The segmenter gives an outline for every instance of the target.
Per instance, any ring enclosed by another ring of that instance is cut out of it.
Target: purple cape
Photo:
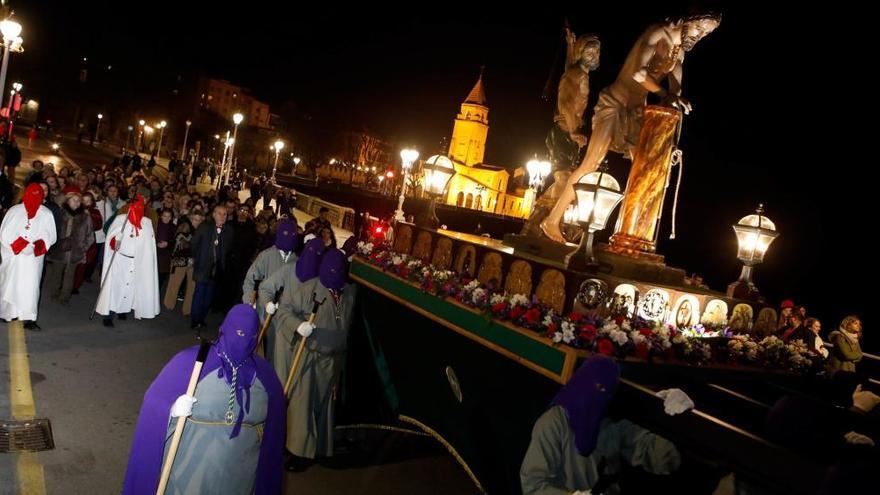
[[[137,424],[122,493],[126,495],[154,495],[158,485],[162,467],[170,410],[176,398],[185,393],[199,347],[193,346],[178,353],[163,369],[146,392]],[[286,427],[286,403],[281,385],[272,366],[258,356],[253,356],[256,363],[256,375],[268,392],[268,405],[256,476],[255,495],[274,495],[282,492],[283,445]],[[221,360],[212,348],[200,373],[200,380],[221,368]]]
[[[575,444],[579,453],[584,456],[588,456],[596,449],[600,423],[612,399],[619,380],[619,367],[612,359],[602,355],[593,355],[584,362],[550,404],[562,406],[566,411],[569,425],[575,434]]]

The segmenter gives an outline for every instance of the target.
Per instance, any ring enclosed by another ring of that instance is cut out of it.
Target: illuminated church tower
[[[488,115],[489,109],[486,105],[486,99],[482,79],[482,69],[480,77],[466,99],[461,105],[461,109],[455,121],[448,156],[454,160],[468,166],[472,166],[483,162],[486,142],[489,128],[488,121]]]

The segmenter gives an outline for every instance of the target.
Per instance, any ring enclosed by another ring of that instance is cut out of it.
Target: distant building
[[[248,89],[222,79],[206,78],[201,81],[199,95],[199,108],[211,112],[228,119],[237,112],[242,113],[245,118],[244,123],[249,126],[261,128],[270,128],[270,110],[269,105],[258,100],[251,95]]]
[[[508,193],[510,174],[504,167],[484,163],[485,147],[489,131],[488,108],[481,72],[480,77],[462,104],[460,111],[455,120],[447,156],[454,166],[456,173],[449,182],[446,203],[462,207],[499,214],[518,217],[527,216],[529,212],[523,210],[523,197],[514,193]],[[428,157],[427,161],[435,163],[434,157]]]

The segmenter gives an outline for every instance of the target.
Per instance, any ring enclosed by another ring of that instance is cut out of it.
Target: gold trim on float
[[[411,424],[423,430],[428,435],[432,437],[444,446],[453,457],[461,466],[474,484],[480,493],[485,494],[487,493],[480,482],[465,461],[458,453],[456,449],[438,433],[434,430],[426,425],[415,419],[402,414],[397,417],[403,422]]]

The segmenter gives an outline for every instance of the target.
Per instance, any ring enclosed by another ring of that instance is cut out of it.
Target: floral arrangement
[[[439,297],[446,297],[481,311],[488,317],[540,333],[555,343],[619,358],[660,359],[678,360],[694,364],[716,363],[741,364],[804,372],[822,360],[799,341],[787,344],[773,335],[757,342],[750,336],[733,334],[725,325],[713,326],[706,322],[685,329],[618,315],[603,318],[597,312],[561,314],[539,302],[536,298],[518,294],[509,294],[497,287],[487,286],[476,280],[449,270],[438,269],[420,259],[391,251],[387,245],[376,247],[369,243],[358,243],[358,252],[371,264],[419,287],[423,291]]]

